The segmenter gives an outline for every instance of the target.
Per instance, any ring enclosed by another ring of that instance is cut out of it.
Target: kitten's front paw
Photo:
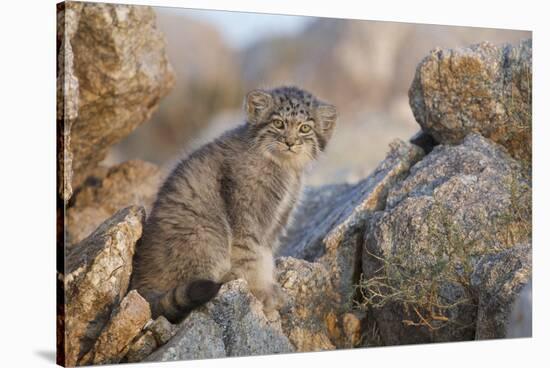
[[[273,293],[272,304],[273,304],[275,309],[279,310],[288,303],[288,298],[285,292],[282,287],[278,284],[273,284],[272,289],[273,289]]]

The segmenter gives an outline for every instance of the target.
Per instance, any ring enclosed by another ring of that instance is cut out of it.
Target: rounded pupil
[[[303,133],[305,133],[309,132],[311,128],[307,125],[302,125],[300,129]]]
[[[282,121],[280,120],[275,120],[274,123],[275,127],[280,128],[282,128],[284,125]]]

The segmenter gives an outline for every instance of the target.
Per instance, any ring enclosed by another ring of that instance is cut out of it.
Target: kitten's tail
[[[216,296],[222,284],[210,280],[200,279],[179,286],[167,292],[159,298],[151,303],[151,307],[155,318],[159,315],[164,315],[171,323],[177,323],[193,309],[207,302]]]

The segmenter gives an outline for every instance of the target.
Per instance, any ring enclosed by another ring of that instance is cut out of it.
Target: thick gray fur
[[[336,111],[334,107],[319,100],[309,93],[295,87],[282,87],[271,90],[252,90],[245,98],[246,123],[203,146],[178,164],[161,187],[136,251],[131,287],[138,290],[151,304],[154,318],[162,314],[172,321],[178,321],[191,309],[215,297],[221,283],[237,278],[246,278],[254,295],[263,302],[266,312],[278,308],[282,300],[281,292],[274,279],[273,253],[278,248],[278,239],[286,226],[300,193],[304,170],[325,148],[335,127]]]

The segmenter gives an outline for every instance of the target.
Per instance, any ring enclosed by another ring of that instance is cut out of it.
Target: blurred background
[[[515,43],[531,36],[531,32],[493,29],[306,17],[156,7],[157,25],[165,34],[169,58],[176,75],[176,86],[162,102],[150,121],[142,125],[124,140],[112,148],[106,160],[109,166],[137,157],[169,168],[177,158],[217,136],[222,132],[243,122],[242,103],[246,91],[255,88],[294,85],[304,88],[337,107],[339,116],[336,130],[325,155],[308,176],[307,183],[314,185],[341,182],[354,182],[369,174],[386,154],[389,142],[396,138],[407,140],[419,129],[409,108],[407,93],[418,63],[435,47],[454,48],[484,41],[495,43]]]

